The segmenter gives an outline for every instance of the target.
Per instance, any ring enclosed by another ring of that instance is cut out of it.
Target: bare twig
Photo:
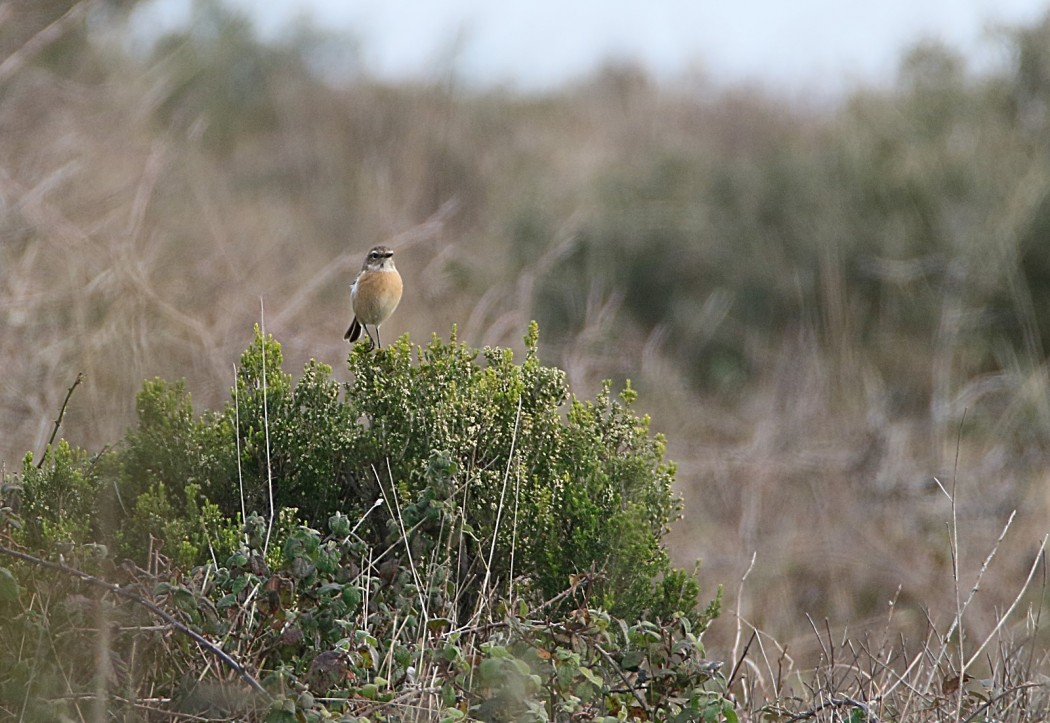
[[[234,434],[236,443],[237,461],[238,485],[241,513],[241,518],[240,520],[243,538],[247,543],[247,534],[246,527],[247,519],[243,480],[242,463],[241,428],[239,416],[239,380],[237,367],[234,364],[233,393],[234,401],[235,421]]]
[[[1039,551],[1034,560],[1024,583],[1009,607],[1000,617],[993,629],[968,660],[964,658],[961,662],[960,677],[973,664],[984,649],[999,631],[1016,608],[1030,584],[1036,571],[1044,560],[1045,548],[1050,534],[1043,536],[1040,544]]]
[[[868,705],[849,696],[839,695],[822,701],[815,706],[807,710],[792,716],[786,719],[787,723],[791,723],[812,718],[822,711],[828,708],[833,708],[850,707],[859,709],[863,711],[867,721],[873,723],[877,720],[870,712]]]
[[[267,553],[276,514],[273,487],[273,478],[271,456],[270,426],[268,415],[268,396],[266,348],[268,343],[265,324],[265,310],[262,297],[260,297],[260,332],[261,336],[263,416],[265,436],[265,445],[267,469],[267,486],[270,511],[263,550],[263,555]]]
[[[499,504],[492,534],[492,538],[485,577],[483,581],[479,598],[479,606],[483,603],[484,596],[488,593],[492,565],[503,511],[505,507],[505,499],[517,442],[522,412],[522,397],[519,395],[516,413],[514,429],[512,435],[511,441]],[[476,612],[480,614],[480,608]]]
[[[55,440],[66,411],[68,403],[74,390],[82,383],[84,376],[84,372],[78,372],[77,376],[68,390],[57,417],[54,421],[54,426],[51,435],[38,463],[36,468],[41,469],[46,460]]]
[[[757,549],[752,554],[748,567],[742,576],[741,576],[737,592],[735,613],[737,622],[732,654],[733,657],[739,660],[743,660],[744,655],[737,655],[743,635],[742,620],[742,606],[744,586],[755,565],[757,557]],[[748,643],[748,647],[754,638],[755,628],[752,626],[752,636]]]
[[[387,503],[388,509],[392,510],[392,516],[398,524],[401,534],[401,540],[404,546],[410,570],[416,585],[416,590],[420,605],[420,611],[422,616],[421,623],[425,628],[430,619],[428,606],[425,597],[427,588],[420,575],[413,556],[410,541],[409,534],[406,530],[397,497],[397,491],[393,479],[389,458],[387,458],[387,473],[391,482],[390,499]],[[381,477],[373,464],[372,470],[385,500],[386,492],[383,488]]]
[[[751,646],[758,634],[757,630],[752,627],[752,633],[744,647],[742,652],[734,665],[726,683],[726,690],[730,689],[734,681],[736,676],[744,662]]]
[[[962,721],[962,723],[970,723],[976,720],[990,707],[1004,698],[1017,692],[1027,690],[1033,688],[1040,687],[1045,684],[1039,683],[1025,683],[1009,688],[996,695],[990,697],[975,710],[972,714]]]
[[[355,713],[366,717],[380,711],[400,705],[402,706],[406,705],[408,700],[414,697],[432,696],[440,693],[440,688],[412,688],[400,694],[388,701],[383,701],[369,705],[368,707],[355,711]],[[340,703],[344,702],[343,699],[332,699]]]
[[[959,654],[959,680],[963,681],[966,673],[965,638],[962,617],[965,611],[961,599],[960,574],[960,557],[962,553],[959,544],[959,527],[957,505],[958,483],[958,470],[962,431],[966,413],[965,408],[958,426],[955,451],[955,457],[952,482],[951,509],[952,520],[951,525],[950,546],[952,551],[954,591],[956,606],[956,617],[952,625],[956,625]],[[957,691],[956,700],[956,720],[961,717],[964,699],[964,687],[960,684]],[[950,641],[950,633],[945,637],[946,643]]]
[[[829,668],[834,666],[834,658],[833,649],[829,653],[829,648],[825,644],[823,639],[815,623],[810,615],[806,612],[805,616],[813,631],[824,657],[828,662]],[[832,644],[829,634],[828,645]]]
[[[540,612],[560,602],[566,598],[576,594],[580,584],[587,583],[590,581],[591,574],[584,572],[579,576],[577,584],[572,585],[541,604],[537,607],[529,611],[529,616],[538,616]]]
[[[178,631],[188,636],[234,671],[256,691],[269,700],[269,694],[253,676],[238,662],[222,649],[176,619],[156,604],[139,596],[134,593],[119,586],[79,570],[60,563],[50,561],[0,545],[0,553],[32,564],[61,572],[74,577],[145,607]]]

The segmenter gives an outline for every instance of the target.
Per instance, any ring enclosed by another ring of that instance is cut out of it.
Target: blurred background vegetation
[[[967,590],[1012,509],[1019,515],[974,604],[974,636],[986,634],[1021,584],[1049,518],[1050,398],[1044,345],[1050,326],[1050,21],[1002,32],[1003,64],[979,75],[953,49],[925,43],[908,52],[890,89],[859,88],[839,104],[808,104],[751,88],[719,88],[701,79],[661,85],[633,67],[612,65],[588,80],[542,95],[466,89],[451,75],[436,83],[390,86],[362,75],[335,81],[324,69],[342,41],[303,26],[275,44],[257,40],[248,21],[215,2],[199,2],[193,24],[142,53],[129,50],[127,18],[136,0],[15,0],[5,3],[0,37],[0,458],[11,472],[27,450],[42,451],[67,390],[81,370],[87,378],[71,399],[62,433],[75,444],[98,450],[122,437],[134,418],[135,393],[146,378],[186,379],[198,410],[220,408],[233,383],[233,366],[258,320],[282,342],[288,369],[315,357],[346,376],[348,289],[368,246],[394,245],[408,291],[385,333],[424,341],[456,326],[468,344],[520,346],[529,319],[540,321],[542,361],[564,368],[577,395],[594,396],[603,378],[632,381],[656,431],[665,432],[687,508],[670,541],[679,565],[702,557],[707,583],[727,583],[726,608],[804,656],[817,646],[805,614],[856,630],[882,626],[895,599],[894,625],[917,634],[955,609],[946,522],[952,511],[936,480],[957,492],[963,585]],[[724,619],[707,635],[710,649],[729,646],[735,626]]]

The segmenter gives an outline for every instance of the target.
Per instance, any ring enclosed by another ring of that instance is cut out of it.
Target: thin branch
[[[500,498],[493,530],[485,577],[483,581],[479,598],[479,608],[477,613],[481,612],[480,606],[485,596],[488,592],[492,566],[503,512],[505,508],[505,499],[515,452],[522,414],[522,397],[519,395],[514,426]]]
[[[579,577],[577,582],[569,587],[563,590],[537,607],[529,611],[529,616],[538,616],[540,612],[558,603],[562,600],[575,594],[582,583],[590,582],[591,574],[584,572]]]
[[[54,426],[51,435],[45,448],[37,465],[37,469],[41,469],[46,460],[55,440],[72,394],[76,388],[82,383],[84,376],[84,372],[78,372],[77,376],[73,383],[68,389],[57,418],[54,421]]]
[[[729,677],[726,683],[726,690],[730,689],[736,677],[748,654],[750,647],[755,640],[758,634],[756,629],[752,627],[752,633],[742,652],[733,667]]]
[[[381,701],[354,712],[361,716],[366,717],[382,710],[396,706],[407,706],[406,702],[413,697],[433,696],[441,692],[440,688],[435,687],[433,688],[427,688],[409,689],[388,701]],[[345,699],[331,699],[333,702],[344,703]]]
[[[828,648],[825,644],[823,639],[815,623],[810,615],[806,612],[805,616],[811,627],[814,633],[822,651],[824,659],[828,661],[829,667],[833,667],[834,663],[834,659],[833,652],[829,652]],[[831,646],[832,642],[829,634],[828,644]]]
[[[356,532],[373,510],[384,504],[384,499],[381,497],[376,499],[372,506],[362,515],[358,521],[350,531],[344,541],[355,535]]]
[[[993,629],[969,659],[961,661],[960,677],[973,664],[984,649],[1003,626],[1016,608],[1030,584],[1036,571],[1044,560],[1045,548],[1050,534],[1043,536],[1040,544],[1039,551],[1035,558],[1024,583],[1009,607],[1000,617]]]
[[[836,696],[820,702],[819,704],[808,710],[794,715],[786,719],[787,723],[793,723],[815,717],[819,713],[828,708],[835,708],[848,707],[857,708],[863,711],[867,721],[875,722],[876,720],[866,704],[849,696]]]
[[[13,557],[38,566],[58,571],[77,578],[138,604],[148,609],[171,626],[189,637],[216,657],[235,672],[256,691],[269,700],[270,696],[257,680],[238,662],[222,649],[176,619],[156,604],[137,595],[117,585],[63,564],[50,561],[0,545],[0,553]]]
[[[612,657],[602,646],[597,643],[593,643],[593,647],[601,654],[612,667],[615,672],[641,707],[645,712],[647,717],[651,716],[651,710],[641,695],[629,681],[621,668]]]
[[[260,296],[260,326],[262,357],[262,384],[263,416],[265,436],[265,444],[267,471],[267,486],[270,511],[263,550],[264,558],[267,553],[276,514],[273,489],[273,480],[271,454],[270,427],[268,413],[268,394],[266,349],[268,342],[266,334],[264,301]]]
[[[961,722],[964,723],[971,723],[976,720],[990,707],[1004,698],[1017,692],[1033,688],[1042,687],[1044,683],[1024,683],[1019,685],[1009,688],[996,695],[990,697],[969,716]]]
[[[242,465],[243,456],[241,442],[241,428],[239,416],[239,379],[237,367],[234,365],[233,391],[235,415],[235,435],[237,458],[238,485],[241,511],[241,521],[242,536],[246,543],[248,537],[246,529],[247,517],[244,491]]]
[[[737,592],[735,616],[736,616],[736,631],[733,646],[732,657],[743,660],[744,655],[736,656],[741,642],[743,629],[742,624],[743,619],[741,610],[742,606],[744,586],[755,565],[757,557],[757,549],[752,554],[749,565],[743,575],[741,576]],[[752,641],[755,630],[754,627],[752,627]]]
[[[393,511],[392,517],[397,521],[401,534],[401,540],[404,546],[411,573],[416,586],[416,590],[420,605],[420,611],[422,615],[422,623],[424,627],[430,620],[429,611],[425,597],[426,591],[426,586],[421,578],[413,557],[408,531],[406,530],[397,497],[397,492],[393,477],[389,458],[386,459],[388,476],[391,482],[390,500],[387,504],[389,509]],[[372,470],[382,493],[385,499],[386,493],[382,485],[382,481],[374,464]]]
[[[951,627],[956,631],[960,667],[959,674],[961,681],[965,673],[965,637],[962,618],[965,611],[962,603],[961,592],[960,561],[961,551],[959,543],[959,529],[957,505],[958,481],[958,466],[961,443],[962,426],[965,416],[965,409],[959,425],[956,442],[955,459],[952,482],[951,509],[950,547],[952,556],[952,569],[956,610],[956,615]],[[964,695],[963,685],[960,685],[956,697],[956,719],[961,717]],[[952,633],[951,629],[945,637],[946,646],[942,652],[947,653]]]

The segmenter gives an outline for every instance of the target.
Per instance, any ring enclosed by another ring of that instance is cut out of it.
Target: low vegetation
[[[539,364],[534,326],[521,365],[504,349],[477,350],[437,339],[413,352],[406,338],[372,354],[361,344],[349,355],[352,383],[340,387],[323,364],[309,363],[296,384],[283,370],[280,345],[260,333],[242,357],[231,399],[224,411],[196,417],[183,385],[149,381],[138,398],[139,423],[120,444],[93,454],[60,440],[37,463],[27,454],[22,473],[5,480],[3,527],[5,632],[1,645],[0,706],[8,717],[35,720],[86,717],[96,708],[149,720],[168,713],[291,721],[363,716],[386,720],[536,720],[651,715],[688,720],[732,710],[704,657],[700,635],[718,611],[718,597],[701,609],[696,575],[672,567],[661,540],[681,506],[670,490],[675,468],[664,459],[664,444],[630,408],[634,395],[628,387],[614,399],[607,387],[593,403],[569,398],[562,372]]]

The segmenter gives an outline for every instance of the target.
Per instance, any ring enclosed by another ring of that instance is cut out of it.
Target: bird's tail
[[[351,324],[344,335],[344,339],[351,343],[357,342],[361,335],[362,327],[355,315]]]

